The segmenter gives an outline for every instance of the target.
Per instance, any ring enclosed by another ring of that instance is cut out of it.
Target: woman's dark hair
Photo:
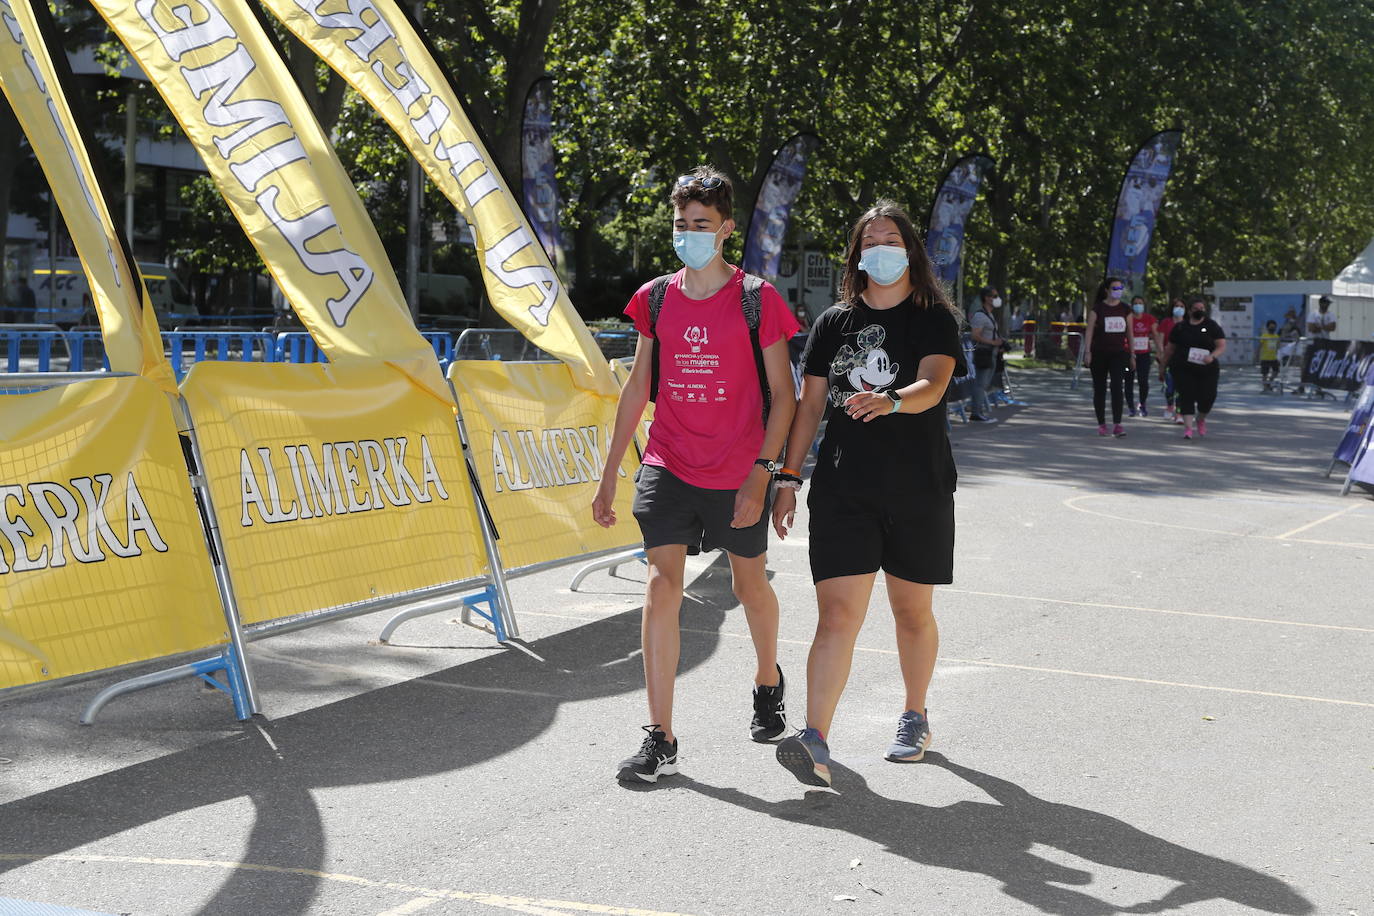
[[[938,306],[948,309],[958,321],[962,321],[962,314],[951,301],[940,280],[936,277],[930,260],[910,218],[904,210],[893,201],[882,198],[858,219],[851,232],[844,259],[844,267],[840,288],[840,308],[850,308],[857,303],[868,284],[868,275],[858,267],[862,254],[862,238],[867,226],[879,219],[889,219],[896,225],[908,254],[910,280],[916,305],[922,308]]]
[[[1118,277],[1107,277],[1099,286],[1094,301],[1095,303],[1107,301],[1109,288],[1114,283],[1122,283],[1124,287],[1124,281]]]

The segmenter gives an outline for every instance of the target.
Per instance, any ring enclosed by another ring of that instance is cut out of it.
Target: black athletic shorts
[[[955,521],[953,492],[885,492],[860,495],[840,492],[824,485],[815,489],[814,482],[808,497],[810,562],[814,582],[842,576],[875,573],[880,569],[900,579],[921,584],[950,584],[952,580]]]
[[[721,548],[739,557],[753,558],[766,551],[771,499],[771,485],[759,521],[749,528],[737,529],[731,527],[737,490],[705,489],[688,484],[662,467],[643,465],[636,476],[637,486],[632,511],[641,528],[645,549],[674,544],[687,545],[689,555]]]

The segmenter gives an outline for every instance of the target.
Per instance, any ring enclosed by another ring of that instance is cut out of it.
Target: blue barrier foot
[[[494,585],[489,585],[480,592],[463,597],[462,622],[471,626],[470,618],[473,613],[490,623],[498,643],[507,643],[508,637],[504,623],[501,618],[498,595]]]

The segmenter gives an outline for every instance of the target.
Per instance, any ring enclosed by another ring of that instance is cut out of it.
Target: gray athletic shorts
[[[737,490],[705,489],[688,484],[663,468],[644,464],[636,475],[637,487],[633,505],[633,513],[641,528],[645,549],[668,545],[685,544],[690,555],[721,548],[739,557],[752,558],[766,552],[771,496],[771,485],[758,523],[748,528],[736,529],[731,527]]]

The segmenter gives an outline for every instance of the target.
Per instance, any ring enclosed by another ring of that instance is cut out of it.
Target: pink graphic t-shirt
[[[656,326],[660,347],[660,378],[653,423],[642,463],[662,467],[690,485],[708,489],[738,490],[750,472],[763,444],[762,393],[741,301],[744,272],[736,267],[732,278],[708,300],[689,299],[681,290],[685,269],[678,272],[669,283]],[[798,332],[799,324],[772,284],[763,283],[759,332],[760,344],[763,349]],[[649,326],[649,282],[639,289],[624,310],[640,334],[652,337]]]

